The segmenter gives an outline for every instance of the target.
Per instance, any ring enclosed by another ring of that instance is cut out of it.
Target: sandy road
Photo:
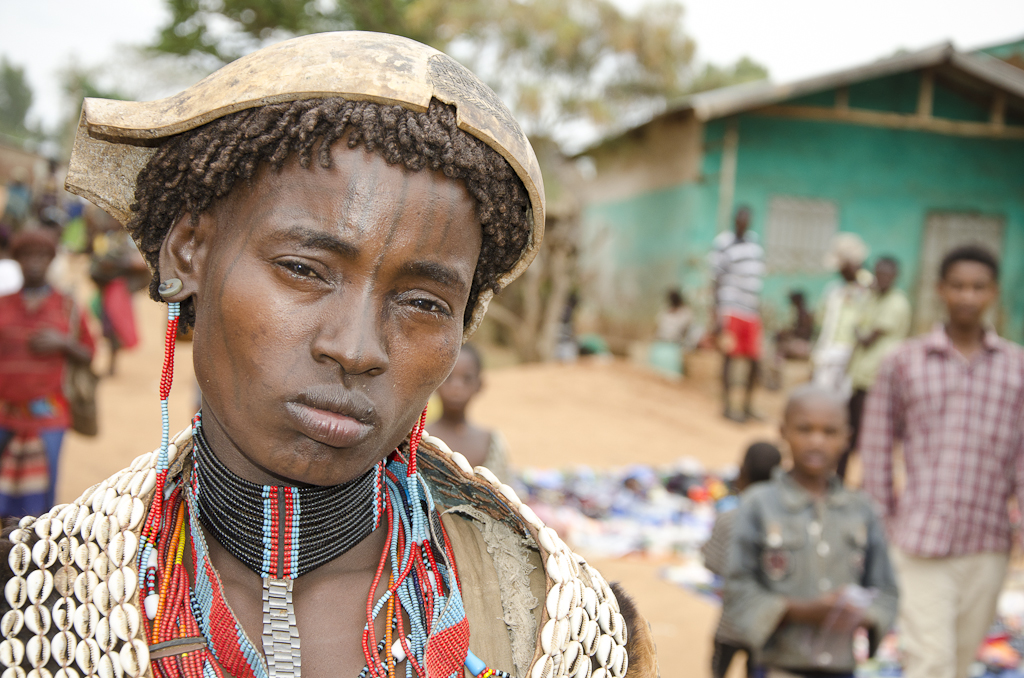
[[[515,464],[555,467],[583,463],[600,467],[639,462],[664,464],[683,456],[693,456],[712,468],[735,462],[742,448],[753,439],[774,437],[774,424],[735,425],[720,418],[715,377],[717,363],[713,356],[699,356],[693,361],[689,382],[674,385],[620,362],[567,365],[539,365],[492,370],[487,376],[487,387],[472,413],[481,423],[501,429],[509,439]],[[103,479],[159,443],[158,379],[161,360],[164,307],[136,297],[141,346],[120,356],[118,375],[100,383],[101,435],[93,440],[69,433],[61,465],[57,500],[70,501],[83,489]],[[711,633],[718,616],[717,607],[657,578],[658,568],[665,563],[639,559],[595,561],[608,579],[623,582],[651,623],[658,644],[662,675],[668,678],[707,676]],[[191,365],[191,344],[178,344],[174,389],[171,396],[172,431],[186,426],[196,404]],[[778,396],[765,396],[760,404],[769,419],[779,411]],[[101,369],[107,364],[102,354],[97,362]]]

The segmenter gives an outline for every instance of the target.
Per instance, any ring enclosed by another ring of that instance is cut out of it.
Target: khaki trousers
[[[923,558],[911,555],[893,547],[891,553],[900,587],[900,608],[899,621],[905,678],[967,678],[969,667],[994,618],[998,598],[1007,569],[1009,556],[1003,553],[984,553],[942,558]]]

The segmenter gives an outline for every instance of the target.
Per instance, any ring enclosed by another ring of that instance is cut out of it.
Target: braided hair
[[[472,310],[482,290],[500,291],[497,279],[516,264],[527,245],[531,229],[529,196],[523,184],[507,161],[485,143],[458,128],[454,108],[433,99],[426,112],[414,112],[400,106],[332,98],[273,104],[236,112],[166,140],[138,175],[135,199],[127,228],[155,273],[149,295],[159,301],[159,253],[164,238],[181,215],[188,213],[194,221],[217,200],[228,195],[239,180],[251,181],[263,162],[277,172],[294,153],[303,168],[310,168],[314,161],[324,169],[331,166],[331,145],[347,134],[347,146],[377,153],[390,164],[400,164],[411,171],[438,170],[451,179],[461,180],[477,204],[477,215],[482,227],[482,245],[466,310]],[[195,312],[190,299],[181,305],[183,323],[194,325]],[[467,311],[464,324],[472,318]]]

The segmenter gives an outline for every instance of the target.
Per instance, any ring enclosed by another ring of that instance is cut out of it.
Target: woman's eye
[[[434,301],[427,299],[415,299],[410,302],[411,304],[418,309],[432,313],[445,313],[446,311],[445,307]]]
[[[314,278],[318,277],[315,271],[308,265],[297,262],[284,262],[282,265],[297,276],[304,277]]]

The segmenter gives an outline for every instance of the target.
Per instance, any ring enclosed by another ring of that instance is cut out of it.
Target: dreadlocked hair
[[[454,108],[433,99],[426,112],[414,112],[400,106],[331,98],[275,104],[239,111],[165,140],[138,176],[132,215],[126,227],[154,272],[149,295],[159,302],[159,250],[170,228],[185,213],[194,221],[217,200],[228,195],[239,180],[251,181],[263,162],[277,172],[294,153],[303,168],[309,169],[314,161],[323,169],[331,166],[331,145],[346,135],[349,149],[359,146],[411,171],[438,170],[449,178],[462,181],[477,205],[476,213],[482,227],[482,243],[464,319],[467,325],[480,294],[485,290],[500,291],[497,278],[515,265],[528,244],[530,204],[527,190],[507,161],[483,142],[458,128]],[[182,322],[193,326],[196,314],[190,299],[181,304]]]

